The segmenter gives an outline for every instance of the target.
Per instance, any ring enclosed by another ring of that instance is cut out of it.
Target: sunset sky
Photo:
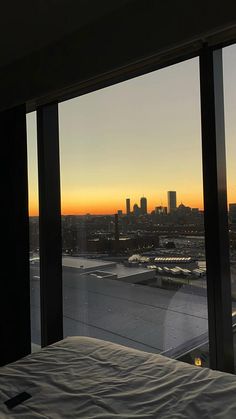
[[[62,214],[103,214],[114,213],[119,209],[125,210],[125,199],[129,196],[132,205],[139,202],[141,196],[147,197],[149,211],[160,205],[167,205],[167,190],[176,190],[178,204],[183,203],[192,207],[203,208],[200,117],[200,103],[198,59],[193,59],[80,97],[63,103],[59,105],[61,178]],[[236,110],[236,46],[224,49],[225,112],[228,179],[228,202],[236,202],[236,166],[235,162],[236,150],[236,119],[234,114]],[[35,112],[27,116],[29,159],[29,170],[30,214],[37,215],[37,169],[36,146],[36,121]]]

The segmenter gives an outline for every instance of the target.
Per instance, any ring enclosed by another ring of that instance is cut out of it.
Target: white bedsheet
[[[19,418],[23,419],[36,418],[63,418],[67,419],[86,418],[125,418],[158,418],[169,419],[173,418],[204,419],[215,418],[236,419],[236,376],[213,371],[192,366],[157,355],[150,354],[92,338],[80,337],[71,337],[48,347],[41,351],[0,369],[0,419]],[[23,391],[30,393],[32,397],[11,411],[4,405],[4,401]]]

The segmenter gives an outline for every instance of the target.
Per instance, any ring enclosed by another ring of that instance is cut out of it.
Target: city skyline
[[[118,208],[125,211],[125,199],[129,196],[132,201],[138,203],[144,191],[148,201],[148,211],[158,205],[167,206],[166,191],[177,190],[179,201],[188,206],[203,209],[200,100],[198,59],[196,58],[88,94],[66,102],[59,104],[61,183],[61,202],[62,214],[113,214]],[[225,110],[228,189],[228,202],[236,202],[236,169],[233,157],[236,153],[236,126],[234,114],[236,103],[236,87],[234,82],[236,46],[224,49]],[[36,121],[35,114],[28,114],[27,119],[29,158],[29,208],[31,216],[38,214],[36,137]]]

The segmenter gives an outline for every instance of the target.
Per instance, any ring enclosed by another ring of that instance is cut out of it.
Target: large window
[[[39,259],[39,220],[38,191],[37,150],[36,117],[36,111],[27,115],[27,129],[28,163],[28,178],[29,200],[29,229],[30,235],[29,239],[30,243],[30,252],[29,256],[30,262],[30,273],[31,319],[31,331],[32,351],[36,351],[41,344],[40,329],[40,282]]]
[[[104,339],[147,351],[159,353],[203,365],[207,364],[208,337],[204,232],[204,220],[202,190],[199,78],[198,58],[94,92],[70,101],[60,104],[60,136],[63,260],[64,312],[64,335],[86,335]]]

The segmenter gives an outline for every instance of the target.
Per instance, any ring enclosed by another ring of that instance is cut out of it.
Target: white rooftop
[[[106,268],[115,267],[117,263],[109,261],[104,261],[97,259],[90,259],[82,257],[73,257],[65,256],[63,257],[62,258],[62,263],[63,267],[68,268],[73,268],[78,269],[83,272],[91,270],[97,270],[97,269],[101,270],[101,268]]]

